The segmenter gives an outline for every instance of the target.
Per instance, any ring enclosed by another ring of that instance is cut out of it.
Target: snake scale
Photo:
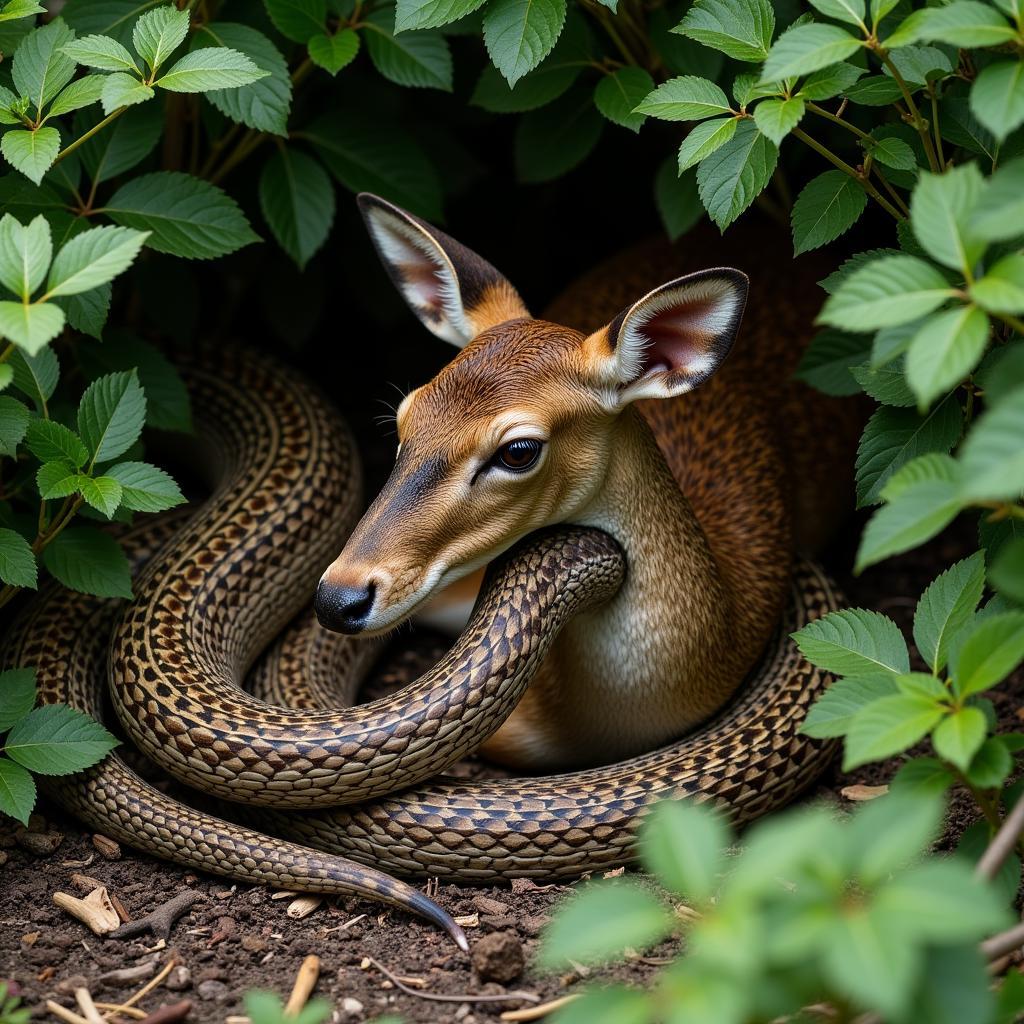
[[[526,539],[493,565],[470,624],[439,663],[397,693],[361,706],[348,706],[375,645],[325,633],[307,616],[285,631],[360,513],[359,467],[351,436],[336,412],[296,374],[265,358],[229,350],[188,356],[181,365],[195,409],[199,456],[215,480],[213,495],[194,515],[159,518],[131,531],[124,543],[141,569],[129,607],[52,587],[22,612],[3,645],[4,664],[36,666],[43,702],[64,701],[98,716],[107,675],[117,715],[127,736],[156,764],[196,790],[237,803],[279,838],[193,810],[142,781],[116,753],[80,776],[45,780],[48,794],[96,829],[178,864],[247,882],[308,891],[363,895],[403,907],[441,924],[465,949],[465,937],[449,916],[415,888],[382,872],[466,882],[570,876],[631,860],[635,829],[646,807],[667,796],[720,802],[742,823],[787,802],[813,779],[831,754],[829,748],[798,734],[799,724],[829,678],[803,661],[788,634],[838,605],[830,582],[812,563],[797,563],[784,622],[737,700],[703,728],[662,749],[622,763],[555,776],[460,782],[437,776],[490,735],[511,712],[561,624],[616,592],[627,569],[616,541],[597,530],[566,527]],[[240,686],[266,649],[253,674],[254,694]]]

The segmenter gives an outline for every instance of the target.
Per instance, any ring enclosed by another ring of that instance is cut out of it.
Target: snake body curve
[[[210,501],[182,527],[151,526],[133,543],[140,558],[151,557],[136,586],[136,598],[114,627],[108,660],[115,707],[125,732],[148,757],[192,787],[245,805],[302,846],[195,812],[142,782],[115,754],[78,778],[51,781],[50,791],[73,812],[106,833],[178,863],[248,881],[314,891],[357,893],[397,904],[437,921],[464,944],[457,925],[421,893],[367,865],[463,881],[570,875],[631,859],[634,830],[646,806],[665,796],[721,801],[742,822],[786,802],[817,775],[831,751],[797,732],[807,708],[829,679],[802,660],[788,633],[837,605],[829,580],[811,564],[798,565],[785,620],[739,699],[705,728],[659,751],[616,765],[552,777],[471,783],[427,782],[489,736],[510,713],[561,624],[615,592],[626,569],[618,545],[598,530],[565,529],[527,540],[494,566],[471,623],[442,662],[397,694],[361,707],[340,709],[322,665],[352,668],[365,656],[311,628],[298,630],[258,676],[265,693],[303,707],[275,706],[239,688],[247,670],[303,602],[359,513],[358,466],[344,423],[295,375],[266,360],[227,352],[185,364],[204,455],[215,463],[219,483]],[[110,603],[54,590],[24,613],[4,647],[5,664],[37,665],[44,701],[64,700],[95,714],[100,710],[105,639],[119,610]],[[290,674],[322,656],[321,667],[308,671],[306,688]]]

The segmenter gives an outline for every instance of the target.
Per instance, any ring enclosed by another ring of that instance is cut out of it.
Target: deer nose
[[[315,611],[320,624],[330,630],[347,634],[357,634],[362,631],[373,606],[376,594],[376,584],[372,581],[361,587],[355,587],[332,584],[326,580],[320,580],[315,599]]]

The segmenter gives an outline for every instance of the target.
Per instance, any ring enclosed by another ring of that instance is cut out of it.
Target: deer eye
[[[535,439],[525,438],[511,441],[501,446],[494,456],[493,462],[505,469],[514,472],[523,472],[529,469],[538,461],[544,443]]]

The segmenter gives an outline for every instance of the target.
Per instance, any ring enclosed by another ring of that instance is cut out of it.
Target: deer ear
[[[737,269],[719,268],[691,274],[656,288],[624,311],[585,343],[592,356],[601,360],[604,377],[612,376],[617,393],[617,404],[624,405],[637,399],[673,397],[694,389],[715,372],[730,351],[743,314],[748,291],[748,278]]]
[[[530,317],[517,292],[501,273],[471,250],[413,215],[374,195],[362,193],[357,200],[376,250],[394,283],[420,321],[435,335],[459,348],[463,347],[485,328],[513,319]]]

